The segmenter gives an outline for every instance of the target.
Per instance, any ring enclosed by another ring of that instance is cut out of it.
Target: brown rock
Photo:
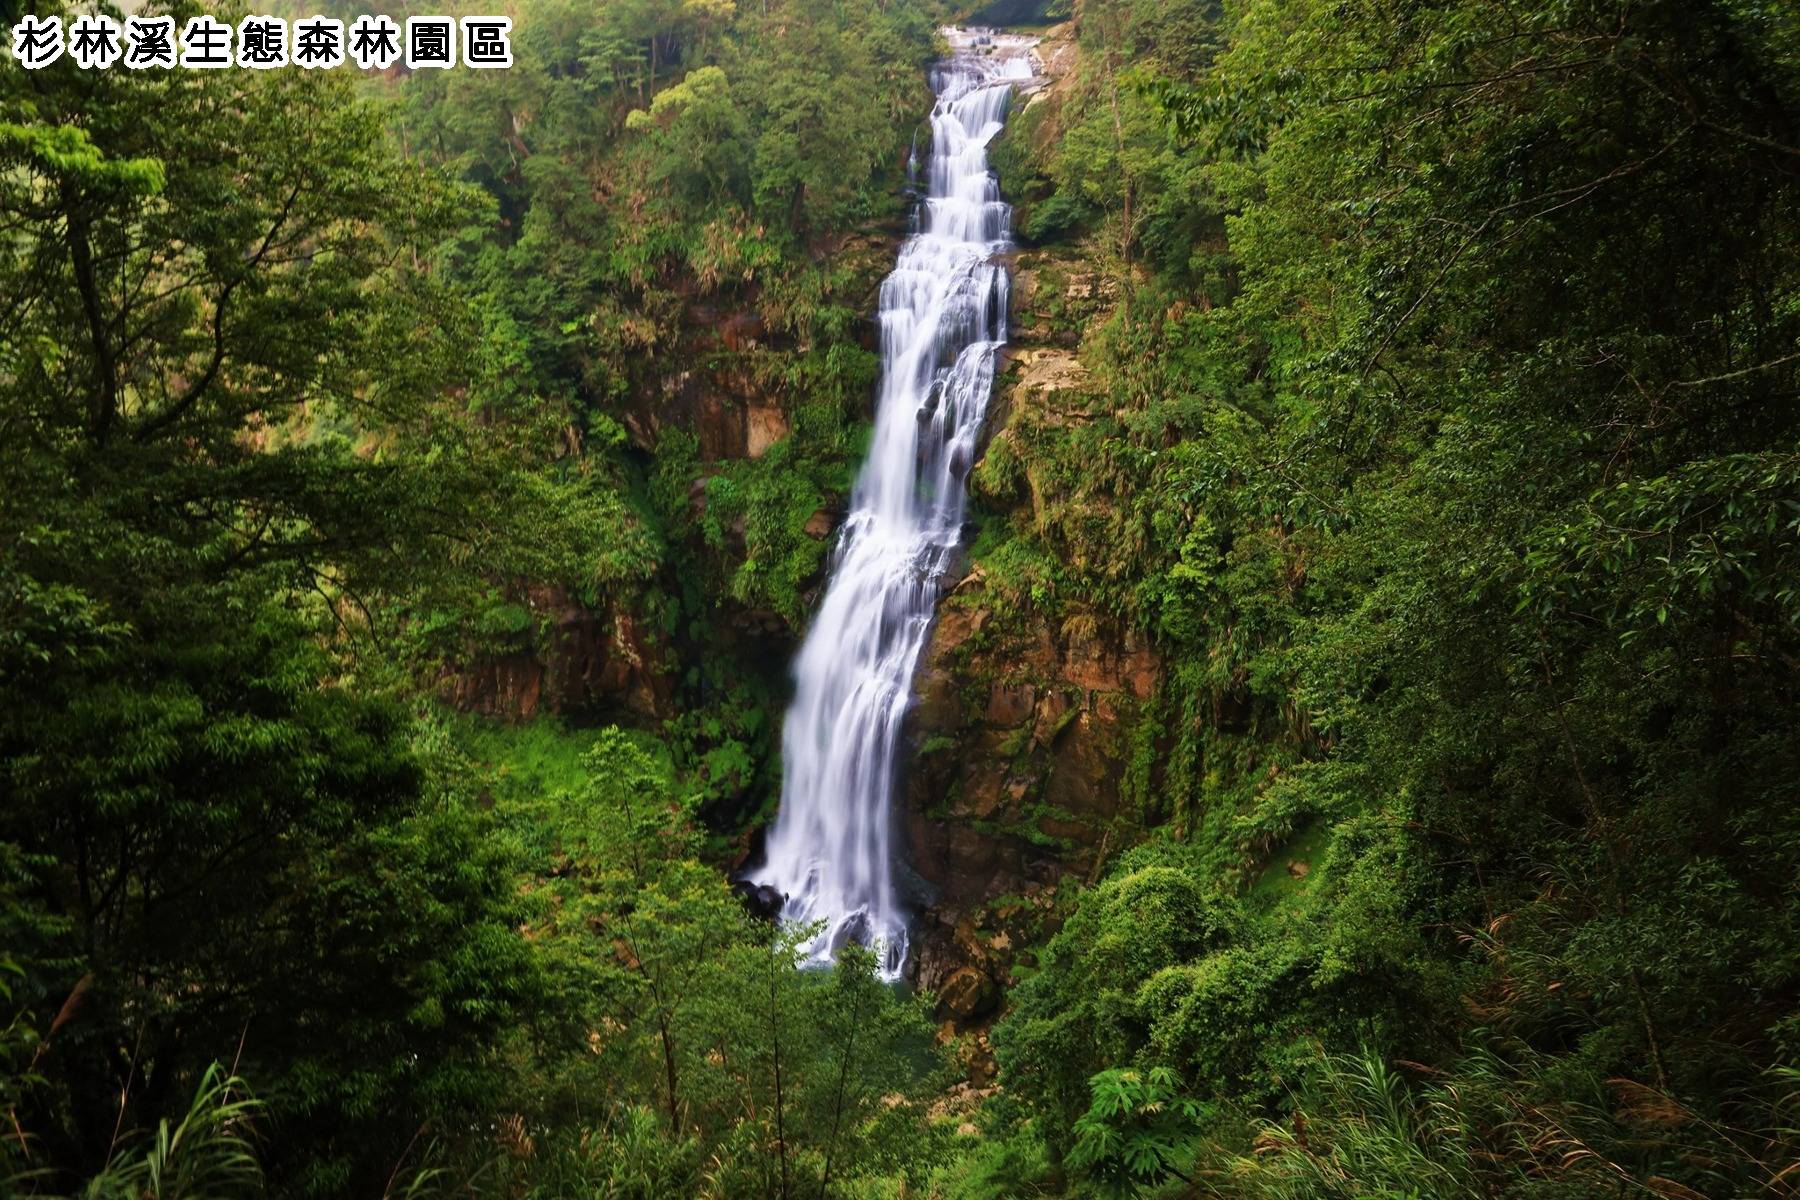
[[[785,413],[779,405],[753,405],[747,409],[746,426],[746,455],[752,459],[761,457],[771,446],[789,433],[790,427]]]
[[[1059,691],[1050,691],[1040,700],[1036,709],[1036,721],[1033,733],[1033,743],[1040,747],[1047,747],[1064,728],[1072,705],[1066,693]]]
[[[990,820],[1000,811],[1004,803],[1001,778],[998,771],[982,772],[967,780],[962,791],[962,802],[957,806],[956,815],[979,820]]]
[[[915,676],[915,691],[919,703],[912,716],[919,728],[927,733],[955,733],[964,726],[964,709],[962,699],[956,688],[954,677],[947,671],[940,668],[928,666]]]
[[[712,462],[741,456],[746,438],[744,409],[726,397],[708,394],[698,397],[693,403],[693,425],[702,461]]]
[[[937,1012],[940,1017],[962,1022],[966,1022],[985,1014],[992,1006],[995,998],[995,989],[992,981],[984,972],[966,965],[952,972],[939,989],[937,995]]]
[[[1078,610],[1062,623],[998,615],[983,605],[983,574],[975,568],[943,604],[916,683],[919,702],[910,716],[917,745],[932,744],[933,753],[917,757],[909,777],[908,862],[933,891],[922,911],[910,976],[922,991],[948,995],[957,1006],[994,1004],[983,1017],[953,1017],[964,1037],[993,1018],[1001,983],[1054,922],[1043,908],[1061,877],[1085,878],[1110,831],[1130,837],[1131,827],[1120,829],[1121,793],[1142,703],[1160,683],[1161,665],[1149,644],[1105,613]],[[1035,896],[1030,921],[1009,920],[986,908],[1001,895]],[[996,991],[995,1001],[981,1000],[981,979]]]
[[[978,932],[973,915],[965,915],[955,926],[952,933],[953,942],[965,960],[979,964],[985,964],[987,960],[987,944]]]
[[[666,718],[674,690],[666,654],[629,612],[590,609],[556,588],[533,588],[525,598],[539,631],[529,648],[480,655],[448,672],[443,685],[447,701],[461,709],[499,718],[525,720],[546,712],[556,713],[622,707],[643,717]]]
[[[1153,693],[1160,678],[1160,663],[1154,654],[1147,649],[1139,649],[1130,653],[1121,664],[1121,672],[1132,694],[1139,699],[1148,699]]]
[[[1090,843],[1095,840],[1091,828],[1080,822],[1063,820],[1046,814],[1040,817],[1037,823],[1038,827],[1046,836],[1064,839],[1080,844]]]
[[[1064,350],[1045,349],[1020,352],[1016,357],[1022,368],[1017,383],[1019,390],[1046,394],[1080,388],[1087,381],[1087,371],[1074,353]]]
[[[1035,691],[1030,684],[1011,685],[996,682],[991,686],[989,699],[984,714],[984,720],[993,725],[1011,727],[1020,724],[1032,714],[1035,700]]]
[[[1012,273],[1010,296],[1013,314],[1022,315],[1027,312],[1038,291],[1038,271],[1016,265]]]
[[[959,825],[951,834],[948,842],[949,860],[959,871],[972,876],[985,872],[993,865],[997,851],[995,839],[977,830]]]
[[[989,615],[986,609],[974,609],[961,604],[946,603],[940,606],[939,613],[933,629],[927,657],[930,662],[941,663],[979,631],[985,623]],[[966,585],[974,587],[967,578],[954,589],[959,591]]]
[[[977,1033],[961,1057],[972,1091],[978,1093],[992,1083],[997,1075],[997,1065],[990,1041],[985,1033]]]
[[[756,314],[747,312],[735,314],[719,325],[720,338],[728,349],[735,351],[755,350],[758,339],[764,335],[765,325],[761,317]]]

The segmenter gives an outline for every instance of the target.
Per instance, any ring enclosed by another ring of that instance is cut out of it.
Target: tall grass
[[[1327,1058],[1312,1087],[1290,1120],[1260,1125],[1251,1154],[1228,1156],[1209,1177],[1216,1194],[1272,1200],[1433,1200],[1468,1197],[1544,1200],[1598,1196],[1703,1200],[1717,1196],[1792,1197],[1800,1193],[1800,1132],[1793,1117],[1800,1106],[1800,1072],[1783,1068],[1768,1073],[1765,1092],[1741,1106],[1764,1115],[1758,1130],[1738,1129],[1684,1107],[1676,1098],[1633,1080],[1593,1078],[1574,1088],[1565,1074],[1555,1089],[1536,1088],[1531,1070],[1484,1053],[1471,1054],[1446,1072],[1414,1064],[1391,1064],[1373,1052]]]
[[[263,1175],[253,1142],[252,1118],[261,1110],[261,1103],[249,1095],[244,1082],[215,1063],[205,1071],[186,1114],[179,1121],[161,1120],[153,1131],[128,1135],[115,1143],[107,1164],[78,1194],[85,1200],[230,1200],[262,1194]]]

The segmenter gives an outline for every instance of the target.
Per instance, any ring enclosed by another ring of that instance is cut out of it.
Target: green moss
[[[1299,832],[1271,851],[1266,857],[1266,863],[1247,894],[1251,902],[1272,905],[1306,889],[1312,881],[1314,872],[1329,841],[1329,832],[1322,824],[1314,824]],[[1290,861],[1306,864],[1308,872],[1297,877],[1287,868]]]

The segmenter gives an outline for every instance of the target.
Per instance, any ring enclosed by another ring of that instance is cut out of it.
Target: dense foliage
[[[992,1033],[998,1087],[955,1091],[922,999],[882,986],[854,947],[833,972],[797,970],[793,938],[747,917],[721,867],[777,789],[781,668],[827,553],[817,525],[846,490],[876,366],[864,322],[904,206],[900,170],[922,109],[934,11],[895,0],[533,0],[516,10],[516,68],[353,79],[347,72],[3,72],[0,95],[0,1178],[25,1195],[132,1195],[1577,1197],[1791,1195],[1799,1174],[1800,756],[1800,13],[1756,0],[1081,0],[1070,9],[1006,3],[1005,20],[1059,20],[1065,74],[1016,116],[993,156],[1031,251],[1097,280],[1066,333],[1084,368],[1077,420],[1015,413],[974,474],[977,565],[994,626],[1052,629],[1101,616],[1155,648],[1161,682],[1136,729],[1117,854],[1084,885],[1072,879]],[[629,683],[575,717],[492,724],[441,702],[531,716],[484,679],[557,655],[560,612],[599,622]],[[718,414],[772,396],[768,444],[726,446]]]
[[[680,778],[660,750],[609,736],[581,769],[496,804],[493,761],[471,759],[430,700],[439,673],[533,634],[528,597],[546,590],[679,622],[714,609],[700,586],[745,564],[711,550],[689,501],[692,441],[626,442],[627,365],[679,327],[673,297],[768,290],[794,337],[759,367],[811,383],[779,467],[811,471],[805,519],[840,480],[868,370],[836,290],[851,285],[812,251],[857,221],[899,209],[884,184],[922,84],[930,24],[914,9],[767,7],[739,18],[729,4],[616,9],[614,31],[550,4],[520,20],[521,67],[500,77],[360,83],[340,72],[81,72],[71,63],[3,76],[0,117],[4,366],[0,366],[0,647],[6,1111],[0,1175],[33,1194],[244,1194],[373,1195],[405,1184],[564,1192],[573,1186],[746,1196],[826,1184],[870,1163],[916,1114],[908,1090],[935,1069],[914,1008],[878,986],[863,959],[818,979],[744,916],[715,866],[701,866],[695,812],[720,789],[707,767],[756,768],[722,721],[672,726]],[[768,469],[730,479],[752,506],[789,479]]]
[[[1095,595],[1155,637],[1171,664],[1144,802],[1176,839],[1128,856],[1077,904],[998,1031],[1003,1080],[1065,1163],[1109,1069],[1172,1070],[1197,1109],[1179,1163],[1146,1156],[1138,1182],[1277,1195],[1565,1195],[1636,1185],[1665,1196],[1778,1193],[1790,1184],[1796,983],[1794,684],[1800,264],[1800,90],[1794,10],[1753,4],[1273,3],[1088,3],[1079,9],[1082,72],[1024,134],[1050,150],[1003,159],[1030,237],[1111,262],[1120,299],[1081,349],[1096,378],[1092,421],[1042,429],[990,470],[990,496],[1027,471],[1038,503],[987,548],[998,579],[1017,561],[1058,564],[1034,607]],[[1254,1122],[1298,1104],[1246,1157]],[[1396,1074],[1380,1055],[1426,1064]]]
[[[904,208],[903,167],[910,136],[928,100],[922,68],[934,49],[928,13],[912,4],[786,2],[737,8],[728,0],[581,5],[544,0],[519,13],[517,66],[505,73],[429,72],[399,80],[390,117],[402,148],[480,187],[498,210],[462,227],[443,248],[442,266],[471,293],[506,392],[561,429],[564,471],[603,477],[602,497],[630,514],[586,532],[597,570],[563,593],[592,608],[630,614],[647,633],[638,655],[677,681],[675,748],[682,763],[707,775],[719,810],[733,814],[762,805],[772,779],[773,731],[784,662],[759,641],[798,629],[824,563],[824,540],[805,526],[847,493],[876,369],[865,320]],[[492,605],[503,649],[540,649],[549,639],[532,587],[557,581],[527,571]],[[783,437],[748,457],[733,432],[748,398],[772,398]]]

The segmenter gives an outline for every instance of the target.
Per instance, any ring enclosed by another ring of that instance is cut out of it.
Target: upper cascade
[[[780,809],[768,838],[766,864],[749,877],[784,894],[783,921],[824,927],[802,948],[811,961],[828,961],[848,938],[877,947],[882,977],[899,978],[909,950],[907,916],[894,888],[895,826],[893,807],[903,722],[938,597],[957,554],[969,473],[991,393],[997,354],[1005,343],[1009,280],[1000,256],[1010,245],[1011,213],[988,166],[988,145],[1002,127],[1014,83],[1033,77],[1032,38],[946,29],[953,54],[933,67],[932,149],[915,227],[880,290],[881,375],[871,449],[856,483],[823,600],[794,663],[796,690],[783,730],[784,783]]]

